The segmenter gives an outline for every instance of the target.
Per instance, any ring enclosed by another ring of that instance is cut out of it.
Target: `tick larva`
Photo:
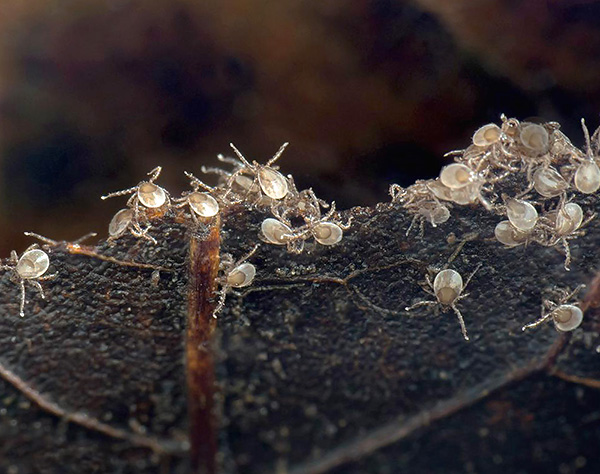
[[[560,174],[557,170],[552,167],[541,167],[536,170],[533,175],[533,181],[534,189],[541,195],[548,198],[556,197],[563,193],[569,186],[567,182]]]
[[[12,279],[17,281],[20,287],[21,293],[20,306],[19,315],[24,318],[24,309],[26,301],[26,291],[25,284],[27,283],[37,289],[42,299],[46,298],[42,287],[39,281],[52,279],[56,275],[45,275],[50,265],[50,260],[48,254],[39,248],[37,244],[31,246],[19,257],[15,251],[12,251],[7,263],[0,265],[0,269],[9,270],[13,272]]]
[[[574,177],[574,183],[577,190],[585,194],[590,194],[596,192],[600,187],[600,169],[594,161],[587,161],[579,166]]]
[[[572,305],[560,305],[552,312],[552,316],[555,326],[559,331],[566,332],[571,331],[579,327],[583,319],[583,312],[579,307]]]
[[[187,172],[183,172],[190,180],[193,191],[189,192],[184,192],[180,198],[175,199],[173,200],[179,203],[175,206],[179,208],[188,205],[192,211],[191,216],[194,221],[197,221],[196,216],[207,218],[213,217],[218,214],[220,207],[218,201],[208,192],[200,192],[199,189],[202,188],[212,192],[214,189],[203,182],[191,173]]]
[[[579,327],[583,319],[583,311],[575,304],[567,303],[586,285],[580,285],[572,292],[562,289],[556,289],[552,291],[558,293],[560,297],[557,302],[545,298],[542,303],[541,317],[537,320],[522,327],[523,331],[536,327],[548,320],[552,319],[556,329],[561,332],[569,332]]]
[[[118,237],[124,233],[128,228],[132,221],[134,217],[134,213],[132,209],[122,209],[115,214],[109,224],[108,231],[110,237],[114,238]]]
[[[343,236],[343,230],[337,224],[330,222],[321,222],[312,227],[312,233],[316,241],[323,245],[333,245],[341,241]]]
[[[550,318],[552,318],[556,329],[561,332],[570,332],[580,326],[583,320],[583,313],[581,309],[574,305],[564,304],[557,307],[547,315],[535,322],[528,324],[523,327],[523,331],[537,326]]]
[[[109,225],[109,238],[115,238],[121,235],[128,227],[134,236],[144,238],[156,244],[156,240],[148,234],[150,226],[147,215],[140,211],[140,204],[147,209],[156,209],[161,207],[170,205],[170,199],[167,191],[153,182],[159,177],[162,168],[159,166],[148,173],[151,179],[139,183],[134,187],[108,194],[101,197],[102,200],[114,197],[132,194],[127,203],[128,208],[133,209],[133,215],[130,220],[129,215],[125,210],[120,211],[114,216]],[[142,227],[140,220],[144,220],[145,228]]]
[[[199,216],[204,217],[212,217],[219,213],[219,205],[216,199],[208,193],[204,192],[195,191],[187,195],[187,200],[191,209]]]
[[[221,286],[219,293],[219,300],[213,313],[215,319],[224,306],[227,294],[233,288],[243,288],[249,286],[254,280],[256,273],[256,267],[252,264],[246,261],[255,253],[259,246],[257,244],[252,250],[235,262],[230,254],[223,254],[220,264],[220,270],[224,273],[218,280]]]
[[[452,305],[462,291],[463,287],[463,281],[461,275],[456,271],[451,269],[447,269],[439,272],[435,277],[433,286],[434,292],[439,302],[445,305]]]
[[[228,285],[234,288],[241,288],[250,285],[253,281],[256,273],[256,269],[254,265],[247,262],[245,262],[230,270],[226,277],[226,281]]]
[[[293,232],[290,227],[278,220],[273,218],[266,218],[261,225],[261,231],[267,242],[277,245],[286,245]]]
[[[525,201],[517,199],[509,198],[506,202],[507,217],[513,226],[520,231],[527,232],[534,228],[538,219],[538,213],[533,205]]]
[[[427,186],[436,197],[440,199],[453,202],[460,205],[466,205],[475,202],[480,196],[480,188],[479,183],[475,182],[461,188],[456,189],[452,189],[446,186],[439,180],[432,180]]]
[[[514,247],[525,243],[529,234],[518,230],[507,219],[498,223],[494,229],[494,233],[497,240],[501,243],[509,247]]]
[[[137,193],[140,203],[146,207],[151,208],[158,208],[165,204],[167,197],[165,190],[157,185],[151,182],[145,182],[140,184]]]
[[[270,166],[277,161],[289,143],[284,143],[277,152],[265,165],[261,165],[254,160],[251,164],[232,143],[230,145],[238,157],[243,166],[237,171],[233,173],[229,184],[231,185],[235,179],[243,170],[247,170],[255,175],[260,187],[265,195],[273,199],[278,200],[282,199],[288,194],[289,190],[288,182],[285,176]]]
[[[151,177],[148,181],[143,181],[134,187],[111,193],[100,198],[104,200],[112,197],[121,196],[134,193],[133,194],[131,202],[132,207],[139,202],[144,206],[151,209],[162,207],[168,200],[168,193],[163,188],[153,183],[160,175],[162,168],[158,166],[147,174]]]
[[[16,267],[16,271],[21,278],[26,279],[32,279],[40,277],[48,270],[50,264],[48,255],[42,250],[36,248],[27,251],[19,258]]]
[[[427,283],[433,291],[433,295],[436,297],[436,301],[420,301],[405,309],[407,312],[421,306],[433,306],[440,305],[443,311],[451,308],[457,316],[461,329],[462,334],[465,340],[469,340],[469,338],[463,317],[455,303],[469,295],[462,293],[473,276],[479,268],[479,266],[468,278],[464,284],[461,276],[457,271],[450,269],[446,269],[438,272],[433,282],[431,282],[428,276],[426,277]]]
[[[451,189],[458,189],[466,186],[473,182],[474,178],[474,174],[472,170],[465,165],[458,163],[454,163],[444,167],[441,171],[440,176],[440,181],[447,187]]]
[[[258,178],[260,187],[267,196],[273,199],[282,199],[288,194],[288,185],[285,176],[275,170],[266,167],[258,170]]]
[[[600,187],[600,170],[592,153],[592,148],[588,130],[586,128],[584,118],[581,121],[586,143],[586,159],[577,169],[574,178],[574,184],[577,190],[585,194],[590,194],[596,192]]]
[[[426,202],[419,205],[418,209],[418,213],[429,222],[434,227],[440,224],[444,223],[449,220],[450,216],[450,212],[446,206],[440,203],[436,202]]]
[[[583,210],[577,203],[568,203],[558,210],[556,217],[556,233],[560,236],[564,236],[570,234],[579,228],[583,220]]]
[[[548,148],[549,140],[549,134],[545,128],[537,124],[530,123],[522,127],[520,135],[520,139],[525,147],[533,151],[540,153],[544,151]]]
[[[474,134],[472,138],[473,144],[482,147],[486,147],[495,143],[499,140],[501,135],[501,131],[500,127],[493,123],[489,123],[479,128]]]

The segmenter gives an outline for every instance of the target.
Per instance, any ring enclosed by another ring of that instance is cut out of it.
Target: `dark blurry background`
[[[141,1],[113,0],[0,0],[0,252],[4,257],[12,247],[21,250],[29,242],[20,234],[27,229],[60,239],[73,239],[93,229],[105,236],[110,217],[123,206],[126,198],[100,202],[100,194],[137,184],[156,164],[165,167],[159,182],[176,194],[187,187],[182,170],[199,172],[201,164],[215,164],[217,152],[228,153],[231,140],[250,158],[265,162],[285,140],[292,143],[280,162],[284,172],[291,172],[302,187],[313,186],[321,198],[336,199],[342,208],[388,200],[387,186],[394,181],[405,185],[436,174],[443,163],[443,152],[466,146],[474,129],[498,118],[501,112],[520,118],[538,117],[561,122],[566,133],[581,144],[580,116],[596,127],[600,110],[600,2],[552,0],[327,0],[163,0]]]

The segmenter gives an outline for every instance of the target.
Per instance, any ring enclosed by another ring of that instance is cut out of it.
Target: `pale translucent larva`
[[[343,236],[343,232],[341,228],[336,224],[331,222],[322,222],[312,227],[312,233],[316,241],[323,245],[332,245],[336,244],[341,241]]]
[[[241,288],[250,285],[253,281],[256,274],[256,269],[254,265],[248,262],[244,262],[233,269],[228,273],[226,280],[227,284],[232,287],[237,288]]]
[[[16,267],[16,271],[19,276],[24,279],[32,279],[41,277],[48,269],[50,264],[48,255],[43,251],[39,249],[33,249],[25,252],[18,260]]]
[[[526,201],[510,198],[506,202],[507,217],[512,225],[517,229],[523,232],[531,231],[536,225],[538,218],[538,213],[533,205]]]

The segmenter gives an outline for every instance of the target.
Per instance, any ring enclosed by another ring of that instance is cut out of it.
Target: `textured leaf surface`
[[[217,357],[220,461],[223,472],[255,473],[386,472],[530,472],[563,464],[574,473],[583,462],[587,470],[598,462],[588,448],[599,440],[599,394],[591,387],[598,386],[597,315],[588,309],[582,328],[570,336],[558,334],[550,323],[523,334],[521,326],[538,318],[544,292],[555,285],[564,288],[591,281],[598,266],[597,244],[600,234],[595,220],[585,236],[571,242],[574,259],[570,273],[563,269],[563,256],[555,249],[534,245],[506,250],[492,238],[496,217],[472,207],[453,208],[451,221],[437,228],[426,227],[424,237],[405,233],[411,218],[394,205],[381,205],[376,209],[353,209],[353,227],[338,246],[313,248],[301,255],[288,255],[282,247],[262,245],[252,260],[258,270],[256,282],[239,294],[231,294],[219,319],[212,349]],[[25,319],[18,318],[18,287],[5,275],[1,278],[0,361],[4,371],[0,389],[0,467],[11,472],[186,472],[187,414],[183,351],[187,282],[187,236],[184,228],[168,218],[154,230],[158,246],[125,238],[116,246],[78,249],[62,244],[50,250],[57,278],[45,284],[46,302],[30,292]],[[472,341],[464,342],[455,315],[422,308],[406,314],[403,307],[431,297],[420,288],[429,267],[441,267],[448,264],[465,277],[480,265],[459,305]],[[224,219],[222,251],[239,257],[255,244],[263,214],[236,211]],[[54,405],[39,407],[42,399]],[[587,207],[597,207],[589,197]]]
[[[546,396],[540,386],[558,386],[566,395],[554,393],[561,406],[574,388],[535,375],[551,368],[557,355],[568,374],[580,364],[597,371],[597,354],[589,344],[580,348],[583,337],[597,342],[596,332],[577,331],[572,341],[556,332],[551,323],[523,334],[521,326],[539,317],[542,292],[554,286],[573,288],[590,277],[599,260],[593,251],[598,234],[595,228],[573,245],[575,260],[571,273],[562,268],[563,258],[555,249],[535,246],[505,250],[492,236],[496,218],[470,209],[454,210],[451,223],[436,229],[427,228],[424,238],[404,236],[409,223],[404,215],[392,206],[380,206],[380,210],[356,210],[354,231],[336,248],[282,262],[276,248],[260,253],[261,280],[231,307],[220,324],[223,334],[221,348],[225,358],[223,378],[230,447],[242,472],[267,472],[284,465],[294,473],[341,472],[392,472],[396,469],[411,469],[416,456],[428,460],[420,472],[448,472],[447,464],[436,446],[379,449],[406,438],[434,436],[437,421],[452,415],[449,429],[461,429],[463,458],[453,461],[459,473],[482,458],[472,442],[481,429],[494,429],[487,423],[467,421],[484,415],[486,400],[496,392],[533,416],[532,424],[552,422],[545,409],[536,414],[535,408]],[[450,266],[465,276],[482,264],[466,291],[471,294],[459,303],[472,340],[464,342],[456,318],[452,312],[436,316],[427,308],[406,315],[404,306],[429,297],[419,286],[428,265],[442,267],[454,253],[465,235],[469,238]],[[524,448],[514,455],[500,452],[497,469],[533,469],[537,458]],[[538,383],[533,391],[541,399],[532,402],[524,389],[513,394],[510,388],[533,376]],[[598,327],[589,313],[583,325],[585,331]],[[561,433],[548,433],[547,442],[561,440]],[[514,427],[507,425],[502,436],[510,436]],[[586,352],[583,364],[575,352]],[[557,403],[549,412],[562,412]],[[598,414],[592,402],[585,407]],[[569,428],[576,435],[578,422]],[[450,227],[456,237],[448,239]],[[469,410],[462,422],[462,410]],[[522,432],[524,440],[533,434]],[[240,315],[250,322],[243,325]],[[486,465],[485,472],[497,465]]]
[[[43,300],[29,287],[25,318],[19,318],[17,286],[5,275],[1,283],[5,303],[0,321],[1,363],[6,381],[11,375],[52,405],[49,409],[66,418],[73,417],[80,422],[70,425],[58,423],[34,406],[31,413],[23,408],[23,395],[17,395],[13,387],[3,385],[3,414],[0,432],[0,450],[3,468],[14,464],[20,472],[119,472],[141,459],[140,472],[145,472],[149,449],[132,449],[133,446],[177,451],[186,438],[185,379],[182,342],[185,317],[186,250],[180,227],[168,231],[163,229],[168,247],[150,248],[127,238],[120,248],[98,247],[98,257],[71,252],[63,245],[51,249],[50,255],[57,277],[45,283],[47,300]],[[152,279],[155,266],[165,269]],[[100,437],[98,430],[109,435]],[[82,424],[92,429],[81,429]]]

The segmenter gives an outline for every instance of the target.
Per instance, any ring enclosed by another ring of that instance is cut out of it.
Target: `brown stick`
[[[213,316],[219,266],[220,226],[219,215],[206,224],[199,223],[198,227],[192,230],[189,254],[190,266],[186,347],[188,395],[188,406],[190,425],[190,457],[193,474],[215,474],[217,470],[216,460],[217,450],[217,422],[214,410],[215,372],[211,345],[212,335],[216,326],[216,320]]]

